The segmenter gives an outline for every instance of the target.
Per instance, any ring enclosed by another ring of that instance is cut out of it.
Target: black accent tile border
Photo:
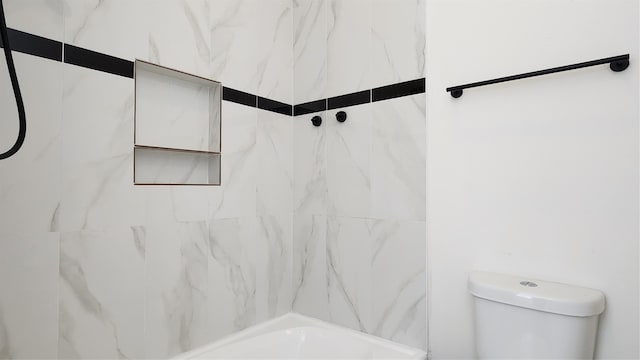
[[[292,116],[293,106],[285,103],[280,102],[266,98],[260,97],[258,95],[257,102],[257,108],[281,114],[283,115]]]
[[[426,89],[426,78],[421,78],[414,80],[408,81],[376,88],[319,100],[297,105],[294,106],[294,116],[299,116],[326,110],[330,110],[359,105],[373,102],[425,93]]]
[[[318,112],[327,110],[327,99],[322,99],[320,100],[314,101],[296,105],[294,107],[294,116],[304,115]]]
[[[105,72],[130,78],[133,78],[134,74],[134,62],[78,47],[68,44],[64,44],[64,62],[75,65],[91,69]]]
[[[414,95],[426,92],[426,81],[425,77],[420,79],[414,80],[390,85],[376,88],[372,89],[372,102],[380,101],[400,97]]]
[[[371,102],[371,90],[365,90],[358,92],[334,97],[327,99],[328,105],[329,110],[358,105],[369,103]]]
[[[223,86],[223,100],[268,111],[290,116],[296,116],[363,104],[423,93],[427,90],[425,77],[420,79],[413,80],[339,96],[318,100],[296,105],[292,105],[230,88]],[[8,28],[8,34],[12,50],[23,53],[69,64],[130,78],[134,78],[134,62],[124,59],[82,48],[18,30]],[[0,39],[0,47],[4,46]]]
[[[223,87],[223,97],[222,95],[223,100],[232,102],[252,107],[257,107],[257,96],[252,94],[237,90],[227,87]]]
[[[62,42],[56,41],[21,31],[12,29],[7,29],[7,33],[12,50],[15,51],[48,59],[56,61],[62,61]],[[0,40],[0,47],[4,47],[1,38]]]

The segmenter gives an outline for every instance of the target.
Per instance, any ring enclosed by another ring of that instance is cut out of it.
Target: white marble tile
[[[419,221],[400,221],[372,220],[373,255],[372,260],[372,272],[373,284],[372,293],[373,305],[372,312],[374,328],[372,334],[415,347],[426,349],[426,223]]]
[[[257,240],[257,219],[253,217],[241,218],[216,220],[210,221],[209,230],[208,280],[209,284],[208,307],[210,314],[210,324],[209,339],[212,341],[248,327],[256,323],[256,254],[264,254],[263,248],[256,248],[262,242]]]
[[[208,272],[208,227],[206,222],[195,222],[191,223],[172,223],[158,224],[145,228],[147,243],[145,319],[145,357],[150,358],[166,358],[201,346],[210,341],[208,298],[209,293]]]
[[[371,214],[373,218],[390,219],[425,220],[426,204],[425,184],[426,178],[426,129],[425,94],[411,96],[373,103],[372,107],[373,117],[373,135],[371,173],[372,207]]]
[[[373,281],[371,267],[372,250],[371,241],[371,230],[369,220],[337,217],[329,217],[327,229],[327,258],[329,314],[331,321],[337,324],[365,332],[370,332],[372,328],[371,313],[373,304],[371,297]]]
[[[171,203],[175,220],[179,222],[187,222],[206,221],[208,214],[208,207],[207,194],[211,193],[212,189],[205,187],[170,187]]]
[[[300,214],[326,214],[328,195],[326,173],[326,120],[326,112],[295,117],[293,126],[294,130],[294,210]],[[312,125],[310,119],[316,115],[322,116],[325,126],[316,127]]]
[[[134,189],[136,197],[140,199],[137,204],[138,209],[135,211],[142,213],[140,224],[158,224],[180,222],[194,222],[207,221],[209,218],[209,200],[218,189],[217,187],[207,186],[136,186]]]
[[[257,134],[256,147],[258,160],[257,197],[257,214],[293,213],[293,124],[295,120],[291,117],[258,109]]]
[[[257,50],[258,46],[256,32],[258,23],[261,15],[258,11],[257,5],[259,0],[208,0],[210,9],[211,41],[211,78],[222,82],[224,86],[256,94],[258,86],[258,67]]]
[[[210,204],[210,217],[215,219],[255,216],[256,212],[256,199],[258,168],[258,158],[256,150],[257,109],[229,102],[223,100],[222,143],[222,172],[221,186],[211,193]]]
[[[326,98],[327,76],[327,0],[293,0],[294,28],[293,50],[294,54],[294,82],[295,86],[294,103],[298,104],[319,99]]]
[[[345,94],[371,88],[371,32],[372,2],[368,0],[327,0],[328,11],[327,24],[327,70],[328,74],[327,87],[327,97]]]
[[[148,8],[150,23],[149,31],[148,60],[157,64],[185,72],[205,77],[210,77],[211,44],[210,17],[210,2],[205,0],[155,0]]]
[[[403,1],[391,0],[373,0],[372,41],[372,52],[371,56],[372,62],[371,87],[384,86],[389,84],[421,78],[425,76],[425,48],[426,44],[425,33],[425,8],[426,0],[407,0]]]
[[[62,233],[60,240],[60,269],[59,340],[58,357],[68,359],[96,358],[138,358],[143,355],[144,317],[144,284],[146,241],[144,228],[121,227],[102,231],[87,231]]]
[[[180,222],[193,222],[206,221],[208,218],[208,199],[210,195],[215,189],[211,187],[201,186],[141,186],[135,188],[136,193],[144,199],[140,207],[140,211],[144,213],[142,224],[156,224]]]
[[[370,173],[372,131],[371,104],[366,104],[347,108],[328,111],[326,120],[327,134],[327,170],[326,174],[328,194],[328,215],[369,218],[370,213],[371,184]],[[346,112],[348,117],[346,121],[342,123],[336,121],[336,113],[341,110]]]
[[[257,253],[256,292],[256,315],[257,321],[264,321],[290,312],[292,308],[292,213],[287,213],[275,215],[263,215],[258,218],[257,238],[262,244],[257,246],[261,251]]]
[[[61,163],[61,123],[62,101],[61,91],[62,73],[62,64],[14,52],[14,59],[23,97],[27,118],[27,125],[25,141],[21,149],[13,156],[0,162],[0,228],[2,232],[23,233],[29,232],[40,233],[54,231],[57,212],[60,201]],[[6,67],[2,59],[0,67],[0,112],[0,153],[7,150],[16,142],[19,125],[17,110]]]
[[[57,357],[58,327],[58,277],[59,233],[45,233],[25,235],[2,233],[0,237],[0,286],[3,290],[0,294],[0,358],[5,359],[50,359]]]
[[[63,176],[63,185],[62,198],[58,213],[58,219],[54,225],[54,229],[61,231],[70,231],[74,229],[98,229],[128,224],[141,224],[143,209],[139,206],[138,195],[135,191],[133,185],[132,168],[133,158],[132,154],[125,154],[71,169],[65,166],[66,171]]]
[[[150,21],[153,17],[149,15],[154,6],[155,1],[149,0],[62,0],[64,5],[64,16],[65,32],[64,41],[69,44],[108,54],[114,56],[130,60],[137,59],[147,60],[149,52],[149,35]]]
[[[142,224],[144,215],[141,194],[133,188],[133,82],[129,79],[69,65],[64,65],[64,76],[62,139],[62,193],[55,229],[62,231],[74,231],[82,229],[135,225]]]
[[[290,104],[293,100],[293,14],[291,0],[270,0],[268,1],[258,1],[255,5],[261,15],[258,19],[256,35],[257,45],[257,95]]]
[[[5,0],[4,3],[5,16],[8,27],[14,29],[26,32],[58,41],[62,41],[64,32],[63,21],[63,11],[62,0]]]
[[[293,292],[293,311],[305,315],[328,321],[330,320],[328,309],[327,266],[326,238],[327,218],[323,215],[301,215],[295,214],[294,219],[293,242],[293,266],[292,270]]]

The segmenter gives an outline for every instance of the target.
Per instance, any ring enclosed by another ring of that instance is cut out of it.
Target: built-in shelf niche
[[[135,185],[220,185],[220,165],[221,155],[213,153],[205,152],[136,146],[134,150],[135,174]]]
[[[221,105],[222,85],[218,82],[136,59],[135,66],[134,185],[220,185],[221,145]]]

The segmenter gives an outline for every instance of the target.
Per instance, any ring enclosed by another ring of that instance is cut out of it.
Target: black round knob
[[[319,116],[314,116],[311,121],[314,126],[319,127],[322,123],[322,118]]]
[[[337,121],[341,123],[345,122],[347,118],[347,116],[346,112],[342,111],[341,111],[337,113],[336,116]]]
[[[463,90],[461,89],[451,90],[451,96],[455,98],[458,98],[462,96],[463,92]]]

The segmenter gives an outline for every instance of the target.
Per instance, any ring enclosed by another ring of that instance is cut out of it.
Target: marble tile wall
[[[294,72],[294,85],[295,91],[294,102],[298,104],[327,97],[327,37],[327,2],[323,0],[293,0],[294,27],[293,32]]]
[[[414,346],[425,347],[425,331],[424,190],[424,97],[419,95],[348,108],[349,121],[338,125],[334,110],[321,112],[326,125],[315,129],[306,118],[294,118],[223,101],[222,187],[133,187],[133,80],[22,54],[14,54],[25,99],[29,124],[26,146],[13,158],[0,162],[0,284],[5,291],[0,295],[0,358],[164,358],[180,353],[291,310],[345,325]],[[223,85],[288,103],[299,103],[424,76],[424,51],[423,0],[101,0],[5,0],[10,27],[129,60],[140,59],[222,81]],[[13,98],[8,87],[0,87],[0,118],[15,119]],[[18,122],[1,121],[0,145],[12,142]],[[4,61],[0,61],[0,85],[9,83]]]
[[[370,58],[371,50],[372,10],[372,0],[326,0],[327,22],[326,40],[327,44],[327,95],[332,96],[354,92],[360,90],[372,88],[371,83],[372,75]]]
[[[295,102],[297,104],[405,81],[423,78],[425,74],[425,0],[293,0],[294,26],[293,30]]]
[[[226,86],[286,103],[293,103],[293,76],[292,72],[293,60],[292,34],[293,20],[291,0],[202,0],[209,6],[211,30],[210,44],[211,52],[211,76],[220,81]]]
[[[131,79],[14,52],[28,116],[27,141],[18,155],[0,163],[0,287],[0,358],[167,358],[291,310],[293,205],[293,118],[223,101],[222,187],[133,187],[132,182],[134,83]],[[140,59],[222,81],[225,85],[288,103],[293,103],[292,7],[289,0],[225,0],[5,0],[5,6],[10,27],[129,60]],[[13,142],[18,127],[6,69],[2,59],[0,71],[0,146]]]
[[[60,233],[59,268],[58,357],[65,359],[98,358],[138,358],[144,356],[145,323],[145,266],[146,244],[142,233],[131,227],[122,226],[103,230],[86,230]]]
[[[426,350],[426,187],[426,112],[423,94],[294,117],[294,179],[293,310]],[[302,103],[424,77],[425,49],[424,0],[399,1],[395,0],[294,0],[294,78],[296,103]],[[348,112],[347,122],[338,123],[335,116],[340,109]],[[316,115],[323,116],[322,127],[312,127],[309,120]]]
[[[313,127],[308,120],[309,115],[295,117],[294,188],[297,195],[294,219],[293,264],[293,311],[302,313],[417,347],[426,349],[426,201],[424,189],[426,178],[426,160],[425,145],[426,131],[425,96],[421,94],[345,108],[349,118],[343,124],[335,120],[335,110],[329,110],[322,127]]]
[[[0,282],[4,289],[0,295],[0,358],[56,358],[58,341],[58,308],[59,246],[60,234],[51,232],[9,233],[3,231],[0,237]]]
[[[425,48],[426,44],[425,29],[425,14],[426,0],[418,0],[398,1],[392,0],[373,0],[371,16],[371,56],[369,60],[371,64],[371,88],[424,77],[425,73]]]

